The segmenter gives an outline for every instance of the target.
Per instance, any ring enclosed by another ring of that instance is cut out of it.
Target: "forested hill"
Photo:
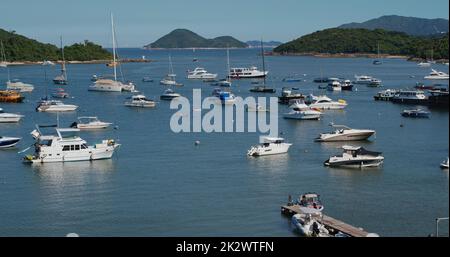
[[[61,59],[61,51],[56,45],[42,43],[37,41],[15,33],[14,31],[6,31],[0,28],[0,40],[4,47],[6,59],[8,61],[37,61],[50,60],[55,61]],[[112,59],[112,54],[100,46],[86,40],[82,43],[79,43],[64,47],[65,59],[69,61],[79,61],[102,60]]]
[[[440,36],[431,38],[411,36],[401,32],[396,32],[379,29],[374,30],[362,29],[351,29],[333,28],[312,33],[281,45],[275,48],[274,52],[282,54],[312,54],[316,53],[327,54],[334,54],[377,53],[377,45],[379,44],[380,54],[399,55],[421,58],[430,58],[433,52],[433,59],[448,59],[448,33]]]

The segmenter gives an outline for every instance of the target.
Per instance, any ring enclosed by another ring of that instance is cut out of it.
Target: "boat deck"
[[[355,227],[344,222],[323,214],[323,218],[320,222],[328,228],[331,228],[338,231],[339,231],[352,237],[366,237],[370,234],[369,233],[360,228]],[[299,205],[285,205],[281,206],[281,212],[286,215],[290,216],[301,213],[299,206]]]

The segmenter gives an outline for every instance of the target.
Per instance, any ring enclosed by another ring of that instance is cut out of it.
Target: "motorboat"
[[[324,207],[320,199],[320,195],[316,194],[318,193],[313,193],[309,192],[311,193],[306,193],[301,195],[298,199],[296,204],[298,204],[300,208],[300,212],[301,211],[305,213],[312,210],[323,211]]]
[[[422,67],[431,67],[431,63],[427,61],[424,62],[423,60],[421,63],[420,61],[417,65],[417,66]]]
[[[224,105],[229,104],[234,104],[236,100],[236,98],[234,94],[228,91],[224,91],[219,89],[214,89],[212,95],[218,98],[220,103]]]
[[[0,148],[7,148],[14,147],[21,139],[22,138],[12,137],[6,137],[0,136]]]
[[[321,133],[315,140],[315,141],[320,142],[324,142],[345,141],[353,141],[366,140],[370,137],[375,134],[375,130],[363,129],[353,129],[343,125],[341,125],[329,124],[334,128],[336,128],[336,130],[332,132],[326,133]]]
[[[212,86],[229,87],[231,87],[232,83],[227,79],[221,79],[221,80],[211,83]]]
[[[167,76],[163,78],[160,82],[161,85],[172,86],[182,86],[183,84],[176,82],[175,77],[177,76],[174,74],[168,74]]]
[[[269,109],[264,107],[264,106],[257,104],[253,105],[249,105],[246,107],[246,111],[249,112],[268,112],[271,110]]]
[[[449,75],[447,73],[439,71],[432,69],[429,75],[424,77],[424,79],[433,80],[449,80]]]
[[[355,75],[355,79],[356,79],[354,83],[357,84],[362,84],[370,86],[377,86],[381,85],[381,80],[374,78],[371,76],[363,75],[357,76],[359,75]]]
[[[57,88],[59,89],[55,89],[57,90],[50,95],[54,98],[68,98],[70,97],[68,93],[62,88]]]
[[[338,81],[332,81],[332,82],[328,84],[327,89],[329,91],[342,91],[341,83]]]
[[[268,72],[269,71],[262,71],[258,70],[258,68],[254,66],[247,68],[231,68],[229,72],[229,77],[237,79],[248,78],[259,78],[267,76]]]
[[[166,89],[168,90],[165,90],[163,94],[160,97],[161,100],[171,100],[173,99],[181,96],[180,94],[175,92],[171,89]]]
[[[136,87],[134,83],[130,81],[126,82],[126,83],[122,85],[122,91],[133,92],[139,92],[136,89]]]
[[[25,117],[22,115],[10,113],[5,113],[1,107],[0,110],[0,123],[12,123],[19,122],[21,118]]]
[[[30,84],[24,83],[16,79],[15,80],[9,81],[6,82],[6,86],[7,90],[15,90],[21,92],[31,92],[34,90],[34,86]]]
[[[353,90],[353,86],[354,86],[352,82],[349,80],[347,79],[342,81],[340,87],[341,85],[341,90],[346,91],[351,91]]]
[[[114,80],[110,79],[97,79],[94,83],[93,85],[89,86],[88,90],[91,91],[95,91],[114,92],[122,92],[123,90],[124,85],[119,81]]]
[[[277,97],[279,98],[279,103],[282,104],[288,104],[293,100],[300,99],[304,99],[305,97],[304,95],[300,93],[296,93],[292,92],[292,89],[287,87],[283,87],[285,88],[282,88],[281,96]]]
[[[430,112],[420,109],[415,109],[411,110],[402,110],[404,111],[400,114],[404,117],[419,118],[429,118],[430,114]]]
[[[276,89],[269,87],[268,88],[265,84],[263,85],[257,85],[252,88],[249,90],[250,92],[259,93],[275,93],[276,91]]]
[[[65,104],[61,101],[57,100],[48,100],[44,99],[46,100],[41,100],[36,108],[36,111],[43,112],[58,112],[75,111],[78,107],[77,105]]]
[[[143,77],[142,82],[154,82],[154,81],[151,77],[145,76],[147,77]]]
[[[424,92],[419,90],[400,90],[400,91],[396,93],[392,99],[392,102],[396,103],[413,104],[426,104],[428,103],[428,99]]]
[[[216,79],[218,75],[218,74],[209,73],[206,69],[200,67],[196,67],[193,71],[189,71],[187,77],[189,79]]]
[[[56,128],[57,135],[43,135],[38,127],[30,133],[36,141],[34,145],[34,153],[30,155],[26,155],[23,159],[25,163],[39,163],[58,162],[81,161],[88,161],[113,158],[112,157],[115,151],[119,148],[120,144],[117,144],[113,139],[104,140],[92,146],[88,146],[86,141],[79,137],[77,134],[80,130],[76,128]]]
[[[148,108],[155,107],[156,105],[155,101],[148,99],[143,95],[135,95],[131,96],[131,101],[127,101],[123,104],[126,106],[133,107],[144,107]]]
[[[22,102],[24,98],[20,93],[20,92],[13,90],[0,90],[0,102],[18,103]]]
[[[341,156],[333,156],[324,162],[324,166],[337,167],[359,168],[368,167],[378,167],[383,163],[384,159],[381,152],[377,152],[369,151],[359,146],[354,146],[344,145],[343,147],[342,145],[343,153]]]
[[[322,112],[315,110],[309,109],[307,110],[292,110],[289,112],[284,114],[283,117],[286,119],[307,120],[320,120],[322,113]]]
[[[322,220],[322,216],[321,212],[317,211],[313,211],[306,213],[298,213],[293,215],[291,219],[291,223],[294,227],[294,231],[298,232],[301,235],[307,237],[331,237],[330,232],[326,228],[319,220]]]
[[[73,122],[70,127],[72,128],[76,128],[82,130],[87,130],[104,129],[109,127],[112,123],[100,121],[97,117],[93,116],[87,117],[89,116],[85,116],[81,117],[78,117],[78,121],[77,122]]]
[[[255,146],[252,146],[250,150],[248,150],[247,155],[250,156],[260,156],[271,155],[287,153],[289,149],[292,144],[288,143],[287,144],[283,138],[264,137],[263,139],[263,143],[260,144]]]
[[[444,169],[449,169],[449,158],[446,159],[448,160],[443,161],[440,165],[441,168]]]
[[[395,95],[399,92],[398,90],[388,89],[380,91],[374,96],[374,99],[378,101],[378,100],[387,101],[391,101]]]
[[[309,106],[312,108],[324,110],[335,110],[344,109],[347,105],[346,101],[341,99],[337,101],[334,101],[326,96],[318,96],[317,99],[312,102]]]

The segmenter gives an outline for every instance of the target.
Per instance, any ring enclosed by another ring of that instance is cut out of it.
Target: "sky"
[[[264,39],[265,41],[274,40],[286,42],[312,32],[351,22],[361,22],[384,15],[397,15],[427,18],[449,18],[449,0],[276,0],[83,0],[0,0],[0,28],[10,31],[47,43],[58,45],[61,34],[66,45],[89,40],[107,47],[111,47],[110,12],[114,14],[116,34],[119,47],[141,47],[156,40],[162,36],[177,28],[186,28],[206,38],[229,35],[243,41]]]

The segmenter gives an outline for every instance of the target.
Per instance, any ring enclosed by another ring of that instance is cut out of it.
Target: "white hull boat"
[[[5,113],[1,107],[0,110],[0,123],[12,123],[19,122],[21,118],[25,117],[22,115],[10,113]]]
[[[93,91],[112,92],[122,92],[123,90],[123,85],[121,82],[109,79],[99,79],[92,85],[88,88],[89,91]]]
[[[424,79],[433,80],[449,80],[449,75],[446,73],[432,69],[432,70],[429,75],[424,77]]]
[[[326,133],[322,133],[319,137],[315,139],[315,141],[320,142],[325,142],[346,141],[356,141],[365,140],[369,138],[371,136],[375,134],[375,130],[361,129],[354,129],[341,125],[336,125],[332,124],[331,126],[335,128],[337,128],[334,132]]]
[[[260,71],[254,66],[253,66],[249,68],[231,68],[229,72],[229,77],[238,79],[243,78],[261,78],[267,76],[268,72],[269,71]]]
[[[292,144],[286,143],[285,143],[283,138],[275,138],[265,137],[263,143],[259,145],[255,146],[252,147],[247,153],[248,156],[262,156],[269,155],[282,154],[287,153],[289,149]]]
[[[131,101],[128,101],[124,103],[125,106],[132,107],[151,108],[156,106],[156,102],[148,99],[143,95],[134,95],[131,97]]]
[[[21,92],[31,92],[34,90],[34,86],[30,84],[28,84],[18,81],[9,81],[6,83],[8,91],[9,90],[15,90]]]
[[[291,219],[291,223],[294,227],[294,230],[298,232],[300,235],[308,237],[330,237],[329,231],[325,227],[319,220],[321,219],[321,214],[294,214]]]
[[[308,106],[311,108],[323,110],[337,110],[344,109],[347,105],[346,101],[344,100],[333,101],[329,98],[326,96],[319,96]]]
[[[443,161],[440,165],[441,168],[444,169],[449,169],[449,158],[446,159],[448,160]]]
[[[88,130],[105,129],[109,127],[112,123],[100,121],[97,117],[78,117],[78,122],[76,122],[72,123],[70,127],[75,128],[77,128],[81,130]]]
[[[348,146],[346,145],[342,147],[345,150],[341,156],[333,156],[324,162],[324,166],[334,167],[355,168],[374,167],[378,167],[383,163],[384,159],[380,152],[374,152],[368,151],[361,147]]]
[[[219,74],[214,74],[207,72],[204,68],[198,67],[193,70],[194,71],[189,71],[187,77],[189,79],[216,79],[218,75]]]
[[[63,102],[56,100],[44,100],[42,101],[41,101],[36,109],[36,111],[43,112],[63,112],[74,111],[79,107],[75,105],[65,104]]]

